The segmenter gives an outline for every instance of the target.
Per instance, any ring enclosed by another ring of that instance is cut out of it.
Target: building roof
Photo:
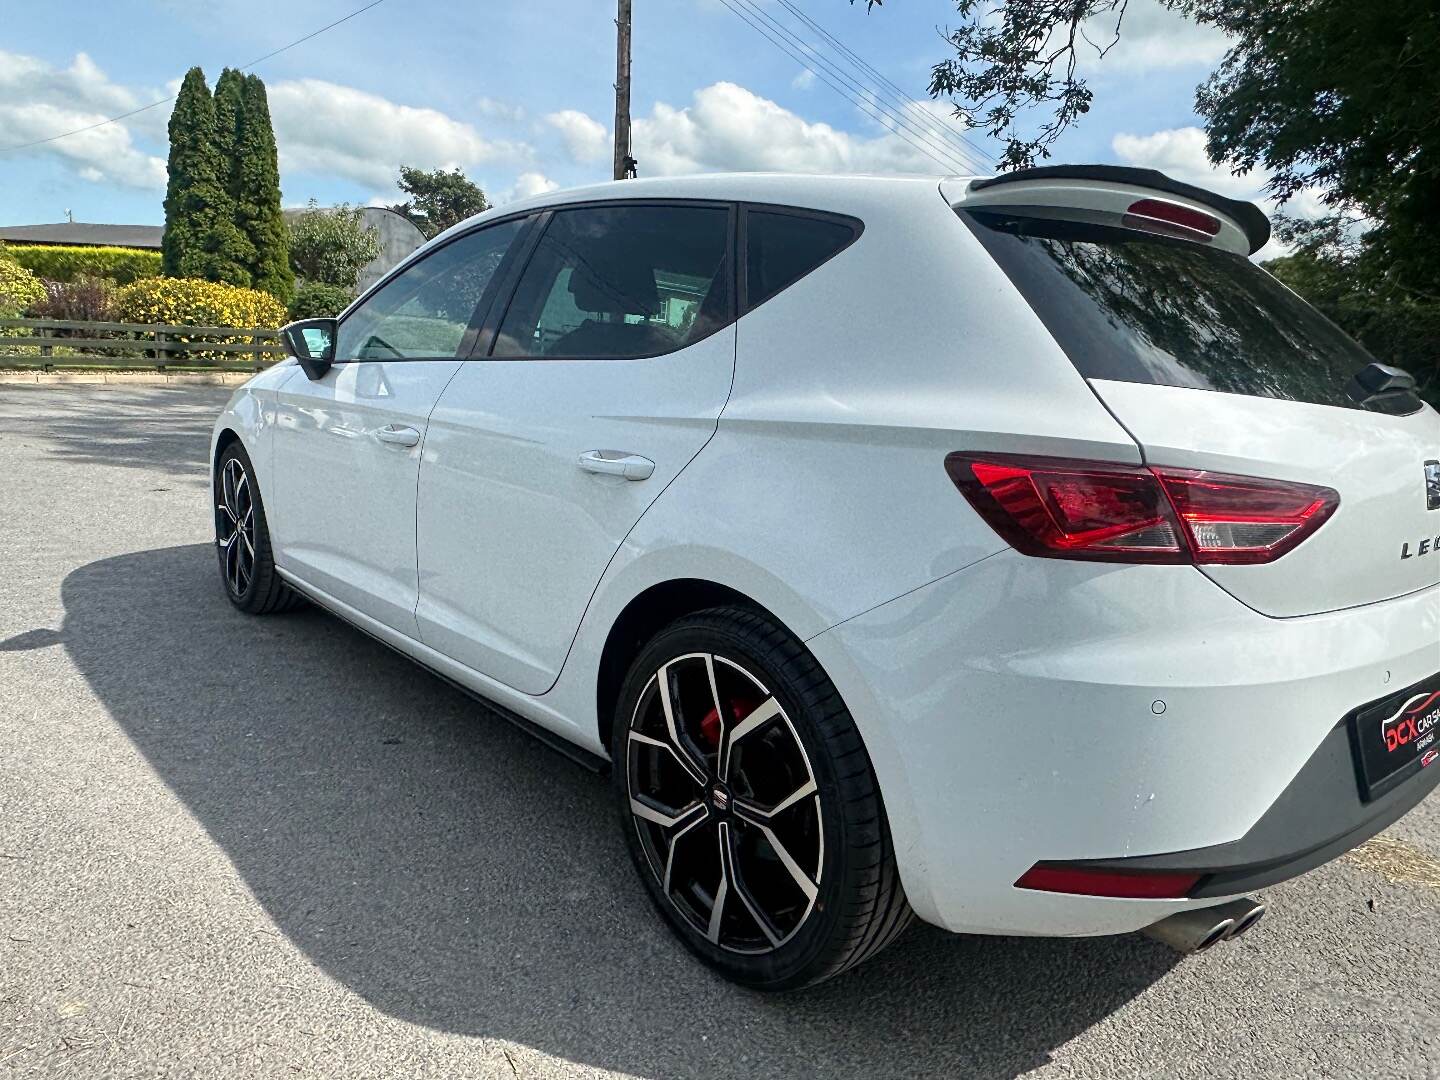
[[[0,226],[0,241],[27,244],[98,246],[114,246],[147,249],[160,249],[164,226],[146,225],[120,225],[67,222],[51,224]]]

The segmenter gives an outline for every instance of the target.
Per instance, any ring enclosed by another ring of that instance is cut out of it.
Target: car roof
[[[786,193],[798,198],[810,196],[823,198],[827,194],[864,188],[909,187],[922,185],[933,190],[945,176],[921,176],[809,174],[750,172],[657,177],[608,182],[576,188],[552,191],[506,206],[519,209],[564,203],[608,199],[675,198],[739,200],[770,200],[778,193]]]
[[[940,182],[947,179],[966,181],[971,177],[932,175],[919,176],[771,173],[755,172],[670,176],[613,181],[566,189],[558,189],[493,207],[446,230],[436,240],[483,222],[556,206],[612,200],[681,199],[729,201],[750,201],[803,207],[843,209],[858,196],[875,197],[907,191],[938,192]],[[434,246],[434,239],[426,247]]]

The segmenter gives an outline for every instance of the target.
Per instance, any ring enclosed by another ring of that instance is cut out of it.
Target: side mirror
[[[316,318],[293,322],[283,327],[280,332],[288,352],[296,358],[308,377],[313,381],[322,378],[332,365],[337,334],[338,320],[334,318]]]

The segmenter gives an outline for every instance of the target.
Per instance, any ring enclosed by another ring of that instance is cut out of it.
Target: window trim
[[[543,219],[534,229],[526,248],[524,262],[506,283],[508,288],[503,303],[494,304],[477,341],[477,349],[470,354],[470,359],[499,362],[617,362],[654,359],[679,353],[735,325],[738,318],[738,228],[739,204],[731,200],[654,197],[633,199],[619,198],[588,200],[555,204],[542,208],[536,216]],[[728,212],[725,258],[728,268],[727,309],[724,318],[705,334],[673,349],[621,357],[602,357],[590,355],[495,355],[494,349],[498,339],[498,331],[513,304],[521,281],[544,234],[557,214],[574,210],[620,208],[651,208],[655,207],[701,208],[722,209]],[[478,347],[483,342],[483,353]]]
[[[417,250],[417,254],[400,262],[345,308],[337,318],[335,341],[338,345],[345,321],[351,317],[366,303],[394,280],[458,242],[485,231],[519,221],[521,227],[491,279],[476,302],[464,334],[455,351],[449,355],[372,358],[344,358],[337,356],[332,365],[381,362],[388,363],[439,362],[468,359],[482,335],[486,318],[500,296],[514,262],[523,253],[528,260],[528,246],[541,213],[533,209],[478,222],[431,248],[428,244]]]
[[[852,215],[783,204],[772,204],[746,201],[738,204],[740,211],[739,233],[737,245],[744,257],[739,267],[740,301],[739,318],[743,316],[788,291],[791,287],[812,274],[848,249],[859,240],[865,229],[865,223]],[[850,239],[821,261],[779,290],[754,304],[750,303],[749,262],[749,218],[752,212],[823,221],[848,227],[853,231]]]

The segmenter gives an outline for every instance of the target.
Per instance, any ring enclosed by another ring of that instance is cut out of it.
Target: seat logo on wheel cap
[[[717,786],[712,791],[711,795],[712,801],[716,809],[723,812],[729,808],[729,797],[726,791],[722,788]]]

